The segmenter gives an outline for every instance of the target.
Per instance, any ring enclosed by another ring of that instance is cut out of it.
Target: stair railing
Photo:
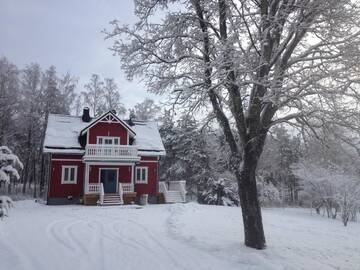
[[[100,205],[102,205],[104,201],[104,188],[103,183],[100,183]]]
[[[159,182],[159,192],[164,194],[165,202],[167,201],[167,193],[168,189],[167,191],[166,183],[164,182]]]
[[[120,199],[120,203],[123,204],[124,204],[123,197],[123,192],[124,194],[122,183],[119,183],[118,190],[119,195]]]
[[[186,181],[182,180],[180,182],[179,180],[180,191],[183,202],[187,201],[186,200]]]

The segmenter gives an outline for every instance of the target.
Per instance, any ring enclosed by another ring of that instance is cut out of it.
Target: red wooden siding
[[[143,194],[156,195],[157,191],[157,186],[158,180],[157,182],[158,172],[158,163],[153,161],[158,159],[156,158],[158,157],[141,157],[141,160],[145,159],[139,163],[141,164],[137,164],[136,167],[148,167],[148,183],[146,184],[136,184],[135,182],[135,190],[139,195]],[[150,162],[146,162],[145,160],[152,161]]]
[[[130,183],[131,181],[131,166],[122,166],[104,165],[90,165],[89,179],[89,183],[99,183],[99,169],[102,168],[110,168],[119,169],[119,173],[118,178],[119,182],[126,183]]]
[[[52,198],[65,198],[69,196],[77,197],[81,197],[83,195],[84,169],[84,165],[81,160],[77,161],[56,161],[52,160],[51,165],[51,178],[48,196]],[[62,169],[62,165],[77,166],[77,184],[61,184],[61,179]],[[71,156],[69,158],[73,159]],[[58,158],[60,157],[55,157]]]
[[[120,137],[120,144],[123,145],[127,145],[128,143],[127,138],[128,132],[126,128],[120,123],[111,123],[99,122],[94,125],[94,126],[90,128],[88,132],[89,140],[89,144],[96,144],[97,142],[97,136],[103,136]]]

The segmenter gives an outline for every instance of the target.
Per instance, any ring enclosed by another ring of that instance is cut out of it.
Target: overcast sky
[[[104,41],[104,35],[100,31],[105,28],[110,29],[109,22],[114,19],[130,24],[135,21],[133,1],[127,0],[0,0],[0,56],[5,56],[20,68],[31,62],[38,62],[44,69],[52,65],[56,66],[59,73],[64,73],[68,71],[79,78],[79,83],[77,91],[81,91],[84,85],[90,78],[91,74],[96,73],[102,76],[115,78],[119,86],[125,105],[129,108],[146,97],[154,97],[147,93],[141,83],[126,81],[125,77],[120,68],[120,60],[107,49],[111,46],[111,41]]]

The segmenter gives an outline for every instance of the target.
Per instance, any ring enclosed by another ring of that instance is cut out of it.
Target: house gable
[[[81,130],[80,135],[83,135],[90,129],[95,125],[97,125],[99,122],[104,123],[113,124],[111,123],[119,124],[125,128],[128,132],[131,137],[135,136],[136,134],[130,126],[125,122],[120,119],[114,112],[110,111],[105,113],[92,122],[87,126],[83,129]]]
[[[120,145],[128,145],[129,143],[129,137],[128,130],[120,123],[113,122],[107,123],[109,122],[102,122],[100,121],[91,127],[88,131],[87,140],[88,144],[97,144],[97,138],[100,137],[111,137],[120,138]]]
[[[108,137],[119,138],[119,145],[128,145],[131,137],[135,137],[135,133],[129,125],[120,119],[111,111],[109,111],[101,116],[91,123],[80,132],[82,136],[86,135],[88,144],[98,144],[98,138],[103,137]]]

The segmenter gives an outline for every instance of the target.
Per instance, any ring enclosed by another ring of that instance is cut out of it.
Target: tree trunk
[[[245,154],[242,168],[237,176],[239,190],[239,194],[242,211],[243,223],[244,227],[245,243],[246,246],[258,249],[263,249],[266,247],[265,236],[263,228],[261,210],[258,198],[255,174],[256,172],[257,163],[250,153]]]

